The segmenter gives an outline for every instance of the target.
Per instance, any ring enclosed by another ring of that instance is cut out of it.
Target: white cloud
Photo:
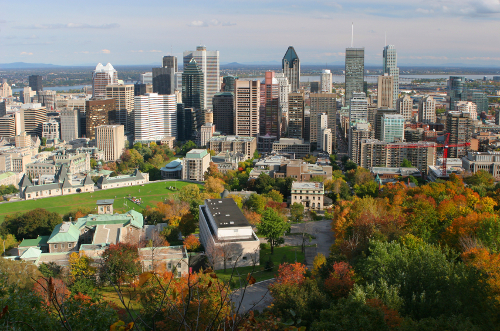
[[[209,21],[200,21],[202,20],[193,21],[187,24],[188,26],[195,27],[200,27],[219,26],[232,26],[236,25],[236,23],[230,22],[222,22],[216,19],[213,19]]]
[[[30,56],[34,54],[31,52],[21,52],[20,55],[23,56]]]
[[[111,51],[107,49],[104,49],[100,51],[102,52],[100,53],[109,54],[111,53]]]
[[[110,29],[119,27],[119,24],[115,23],[97,25],[93,25],[84,23],[68,23],[66,24],[58,23],[56,24],[35,24],[27,26],[18,26],[15,28],[24,29]]]
[[[188,26],[197,27],[208,27],[208,23],[201,21],[193,21],[189,23]]]

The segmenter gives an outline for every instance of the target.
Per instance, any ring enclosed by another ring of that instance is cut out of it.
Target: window
[[[172,264],[173,263],[169,262],[167,267],[169,270],[172,269]]]
[[[55,244],[54,245],[54,249],[57,249],[57,246],[59,245]]]
[[[180,270],[177,274],[178,277],[181,277],[181,273]]]
[[[245,256],[243,257],[242,258],[243,261],[247,261],[247,257]]]
[[[68,243],[68,248],[72,248],[72,244],[70,243]]]
[[[177,268],[181,268],[181,264],[180,261],[177,265]]]

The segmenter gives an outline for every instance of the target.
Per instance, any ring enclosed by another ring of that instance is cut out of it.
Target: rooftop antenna
[[[351,48],[353,48],[353,42],[354,34],[353,25],[353,21],[352,24],[352,33],[351,44]]]
[[[385,31],[385,45],[384,46],[388,45],[387,44],[387,34]]]

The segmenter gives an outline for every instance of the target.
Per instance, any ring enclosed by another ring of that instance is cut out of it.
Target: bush
[[[271,258],[271,257],[270,255],[268,261],[266,261],[265,266],[265,270],[268,271],[272,271],[274,267],[274,263]]]
[[[268,243],[261,243],[260,245],[260,249],[263,250],[270,249],[270,244]]]

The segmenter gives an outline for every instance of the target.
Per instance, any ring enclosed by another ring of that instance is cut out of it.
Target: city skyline
[[[494,42],[497,22],[500,17],[500,3],[491,0],[471,1],[416,1],[411,4],[385,0],[375,3],[362,1],[318,2],[280,1],[251,3],[218,1],[208,3],[197,1],[186,3],[167,3],[153,1],[145,5],[128,1],[103,3],[89,0],[85,6],[77,6],[60,1],[51,1],[51,6],[39,8],[33,0],[20,3],[5,3],[0,18],[0,44],[3,50],[0,54],[0,63],[22,62],[73,65],[110,62],[124,65],[160,63],[163,55],[174,55],[181,58],[183,52],[201,44],[220,52],[220,63],[238,62],[243,63],[281,61],[285,47],[293,45],[301,57],[301,63],[319,64],[326,63],[334,64],[342,63],[351,40],[351,22],[354,22],[354,47],[365,47],[366,65],[381,65],[382,51],[386,44],[395,45],[398,50],[399,65],[500,65],[500,60]],[[58,10],[57,19],[49,19],[48,10]]]

